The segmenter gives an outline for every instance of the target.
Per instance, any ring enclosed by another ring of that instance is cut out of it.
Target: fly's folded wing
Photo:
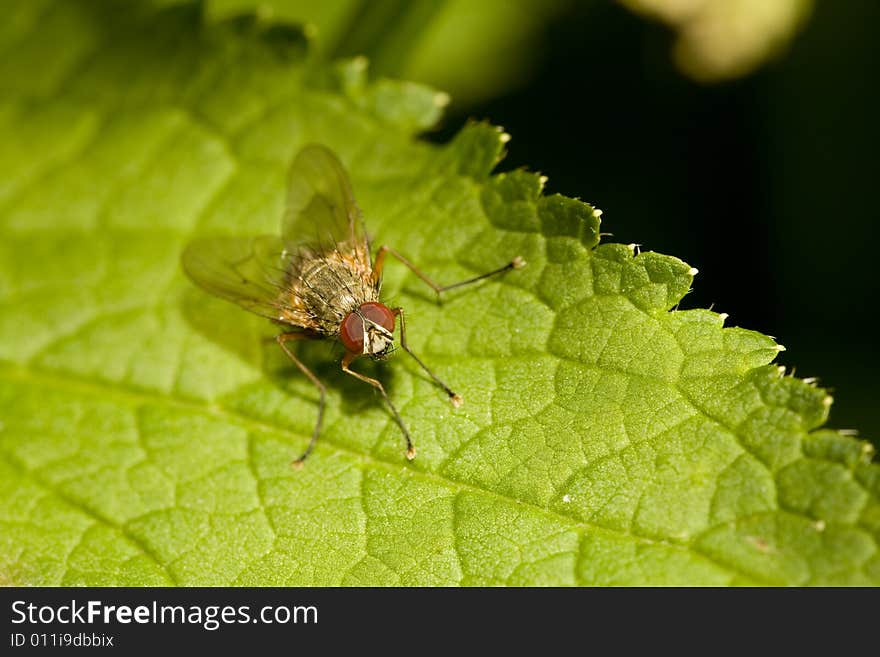
[[[289,248],[280,237],[273,236],[223,237],[199,239],[190,243],[183,252],[182,263],[184,271],[198,285],[210,293],[234,303],[252,312],[270,319],[283,321],[290,316],[290,274],[299,268],[299,254],[294,250]]]
[[[296,156],[289,171],[286,209],[282,220],[281,235],[288,244],[308,243],[320,251],[338,250],[356,257],[365,272],[371,270],[370,247],[361,213],[355,201],[349,178],[342,164],[334,153],[323,145],[311,144],[304,147]]]

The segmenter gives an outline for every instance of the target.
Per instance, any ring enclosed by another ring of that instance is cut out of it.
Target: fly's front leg
[[[448,290],[468,285],[513,269],[521,269],[526,263],[519,255],[502,267],[454,284],[442,286],[436,283],[396,250],[387,245],[382,245],[378,251],[373,269],[373,276],[375,285],[380,281],[386,255],[390,254],[407,267],[439,295]]]
[[[319,390],[319,400],[318,413],[312,436],[308,445],[304,452],[290,464],[295,468],[300,469],[304,461],[313,450],[320,432],[323,420],[325,406],[326,388],[313,372],[302,363],[287,346],[285,342],[318,339],[318,337],[308,333],[295,333],[285,333],[278,335],[276,339],[279,345],[285,353]]]
[[[404,423],[402,418],[386,392],[381,382],[375,379],[354,371],[349,368],[351,362],[357,358],[360,354],[348,351],[342,359],[341,367],[344,372],[376,388],[380,393],[391,411],[394,418],[405,437],[407,446],[406,456],[409,461],[416,457],[416,452],[409,433]]]
[[[454,392],[448,385],[432,372],[416,354],[412,351],[407,342],[404,312],[401,307],[391,309],[395,316],[400,318],[400,341],[403,348],[422,368],[447,394],[454,407],[460,407],[463,401],[460,395]]]

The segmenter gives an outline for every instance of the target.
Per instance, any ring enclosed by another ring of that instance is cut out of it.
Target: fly
[[[323,145],[306,145],[295,158],[290,169],[285,212],[282,218],[280,236],[218,237],[191,241],[182,254],[182,266],[189,277],[205,290],[285,327],[276,339],[282,350],[319,391],[318,415],[309,444],[293,465],[299,468],[313,450],[321,430],[325,407],[326,387],[290,348],[289,343],[307,340],[331,339],[342,343],[346,351],[341,362],[342,371],[377,389],[406,439],[406,457],[411,460],[417,455],[410,433],[380,381],[351,369],[352,362],[361,356],[383,361],[394,348],[394,332],[399,319],[400,345],[438,385],[457,408],[462,398],[424,364],[407,344],[404,311],[399,307],[390,308],[380,300],[382,273],[388,255],[395,257],[438,294],[526,265],[519,256],[496,270],[447,286],[438,285],[393,248],[383,244],[372,258],[371,246],[344,167],[333,152]]]

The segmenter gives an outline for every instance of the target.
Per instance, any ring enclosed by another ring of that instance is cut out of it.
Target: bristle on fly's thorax
[[[379,290],[372,280],[372,271],[364,266],[363,262],[352,249],[336,249],[321,251],[305,248],[296,271],[291,271],[288,286],[289,318],[284,319],[293,324],[328,335],[336,335],[344,318],[365,302],[378,301]]]

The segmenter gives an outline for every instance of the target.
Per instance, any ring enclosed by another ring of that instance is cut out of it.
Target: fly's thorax
[[[366,302],[347,315],[341,324],[339,333],[340,339],[348,351],[360,355],[370,356],[375,359],[384,359],[393,348],[393,333],[395,325],[395,315],[387,306],[378,302]]]
[[[339,333],[341,324],[345,318],[363,304],[376,301],[378,297],[378,290],[370,272],[364,270],[352,255],[338,250],[327,253],[307,253],[302,266],[290,282],[291,295],[307,316],[314,329],[324,333],[334,335]]]

